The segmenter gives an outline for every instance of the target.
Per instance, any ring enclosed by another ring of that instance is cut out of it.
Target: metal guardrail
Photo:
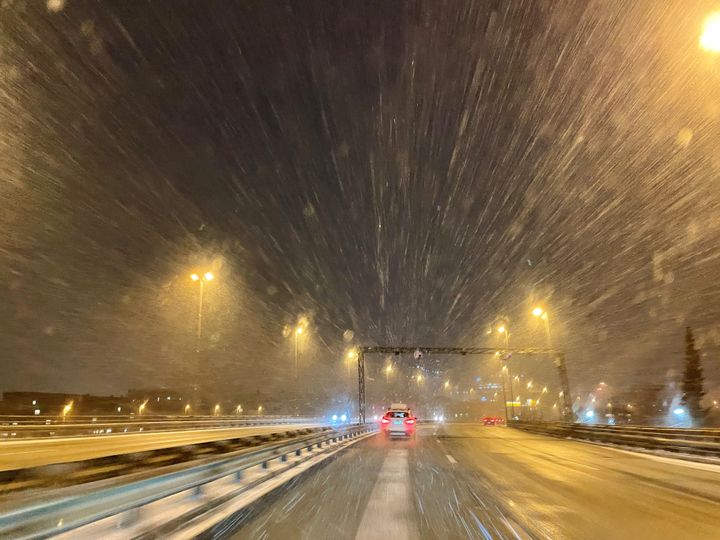
[[[231,458],[221,459],[179,471],[129,483],[105,488],[95,492],[34,503],[0,513],[0,538],[45,538],[56,535],[114,516],[134,512],[132,521],[137,521],[139,508],[172,496],[175,502],[177,496],[185,492],[196,497],[206,485],[226,478],[242,484],[244,473],[255,466],[267,470],[272,462],[287,463],[293,455],[294,464],[287,464],[288,468],[317,454],[316,450],[374,431],[375,427],[371,425],[353,425],[342,430],[324,433]],[[245,486],[241,485],[231,493],[233,497],[259,483],[257,479]],[[119,525],[131,522],[127,520]]]
[[[667,428],[647,426],[613,426],[567,423],[537,423],[516,421],[510,423],[510,427],[530,432],[565,438],[570,438],[617,445],[653,450],[657,450],[702,456],[720,457],[720,429],[713,428],[703,429],[681,428]]]
[[[305,423],[317,423],[321,420],[317,418],[295,417],[277,417],[258,416],[254,417],[209,417],[165,419],[140,419],[135,417],[97,421],[93,417],[83,418],[81,422],[76,421],[68,422],[46,420],[44,424],[36,421],[18,421],[14,420],[7,423],[0,422],[0,441],[31,438],[86,436],[108,435],[137,432],[225,428],[249,426],[292,424]]]
[[[200,441],[140,451],[129,451],[125,448],[119,447],[116,454],[91,458],[79,461],[66,461],[29,467],[0,470],[0,496],[29,489],[40,489],[50,486],[57,488],[63,486],[76,485],[97,480],[116,477],[159,467],[181,464],[188,461],[222,455],[280,441],[297,440],[301,437],[329,432],[332,428],[325,426],[296,428],[287,425],[288,429],[283,428],[267,433],[256,433],[244,434],[218,440]]]

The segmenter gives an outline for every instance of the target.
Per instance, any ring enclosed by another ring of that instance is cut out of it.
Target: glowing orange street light
[[[304,329],[302,325],[298,325],[296,328],[294,333],[295,337],[294,372],[295,377],[297,380],[298,372],[298,351],[299,347],[298,343],[300,335],[303,333]]]
[[[64,420],[73,408],[73,401],[71,401],[63,407],[61,415],[63,419]]]
[[[192,273],[190,277],[193,282],[199,282],[200,286],[199,293],[198,309],[197,324],[197,335],[196,352],[200,350],[201,337],[202,333],[202,316],[203,304],[204,286],[206,282],[212,281],[215,277],[209,270],[201,276],[196,273]]]
[[[392,374],[393,368],[392,364],[388,364],[384,369],[386,378],[386,384],[388,384],[389,380],[389,376],[391,372]]]
[[[549,324],[549,316],[547,311],[540,307],[535,307],[532,311],[532,315],[544,321],[545,325],[546,334],[548,347],[551,347],[551,336]]]
[[[715,53],[720,53],[720,12],[715,12],[706,17],[702,33],[699,40],[699,44],[701,48],[707,51]]]

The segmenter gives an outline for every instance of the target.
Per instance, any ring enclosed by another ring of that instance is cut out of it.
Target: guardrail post
[[[243,477],[243,470],[239,470],[235,472],[234,476],[235,480],[239,482],[242,481]]]

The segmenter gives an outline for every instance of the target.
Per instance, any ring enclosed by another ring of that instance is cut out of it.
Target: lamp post
[[[507,395],[506,392],[505,379],[508,372],[508,368],[507,365],[503,365],[501,370],[502,384],[503,399],[504,403],[505,421],[507,427],[508,417]]]
[[[384,368],[386,380],[386,386],[389,382],[389,374],[393,371],[392,364],[389,364]]]
[[[508,357],[509,341],[509,329],[504,325],[502,325],[497,328],[497,332],[504,336],[505,344],[505,348],[506,362],[505,366],[507,369],[508,379],[509,377],[510,394],[513,399],[511,402],[511,415],[514,420],[515,416],[514,403],[515,403],[513,390],[512,379],[507,361]]]
[[[197,319],[197,336],[196,351],[199,353],[202,334],[202,322],[203,300],[205,283],[214,280],[214,275],[208,271],[202,275],[202,276],[196,273],[191,274],[192,281],[199,282],[200,287],[199,290],[198,312]]]
[[[537,318],[543,319],[546,334],[547,344],[549,348],[552,348],[552,342],[549,323],[549,315],[547,311],[540,307],[535,307],[532,311],[532,315]]]
[[[298,376],[298,344],[300,335],[303,333],[303,326],[297,326],[294,333],[295,337],[294,363],[294,370],[295,380]]]
[[[73,408],[74,401],[71,400],[70,402],[63,407],[61,414],[63,421],[64,421]]]
[[[348,377],[351,378],[351,371],[353,363],[352,362],[357,359],[357,352],[353,349],[352,349],[347,352],[347,358],[346,362],[347,372]]]

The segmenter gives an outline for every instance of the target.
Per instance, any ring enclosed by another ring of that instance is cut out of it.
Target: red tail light
[[[415,419],[409,418],[410,419],[406,419],[405,422],[407,424],[415,424]]]
[[[391,421],[387,418],[383,417],[381,420],[381,423],[384,424],[389,424],[390,422]]]

